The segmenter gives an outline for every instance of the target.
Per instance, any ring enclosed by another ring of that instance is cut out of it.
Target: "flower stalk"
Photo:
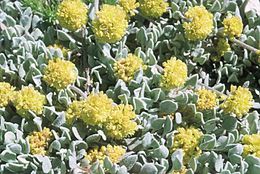
[[[87,94],[85,93],[77,87],[73,85],[70,85],[69,88],[70,89],[78,94],[84,99],[87,97]]]
[[[231,41],[242,47],[255,53],[255,54],[259,54],[260,52],[260,50],[257,49],[239,40],[235,38],[231,39]]]

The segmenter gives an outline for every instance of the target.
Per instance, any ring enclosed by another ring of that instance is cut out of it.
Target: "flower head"
[[[224,35],[229,37],[231,38],[235,37],[239,37],[241,34],[243,30],[243,24],[241,19],[237,16],[229,16],[223,20],[224,30]]]
[[[183,154],[183,158],[184,164],[187,164],[192,157],[196,157],[201,154],[201,149],[200,151],[199,145],[201,137],[203,134],[198,129],[192,128],[186,128],[188,129],[182,128],[178,128],[177,131],[178,133],[174,135],[174,139],[173,146],[171,150],[173,152],[177,150],[178,149],[182,149],[184,156]]]
[[[108,95],[106,95],[101,92],[96,94],[95,93],[91,93],[85,100],[79,101],[74,101],[68,108],[66,116],[68,121],[70,122],[75,119],[79,118],[79,119],[83,120],[86,124],[95,126],[96,125],[101,125],[106,121],[110,114],[113,106],[113,101],[106,96]]]
[[[93,31],[98,41],[102,43],[114,43],[118,41],[123,37],[128,26],[128,23],[126,17],[126,13],[123,9],[122,7],[112,5],[104,4],[99,12],[97,12],[96,17],[97,15],[96,19],[94,19],[92,23],[93,25]]]
[[[80,0],[63,0],[59,6],[57,12],[57,18],[61,26],[71,31],[75,31],[81,28],[87,23],[88,17],[87,15],[88,11],[87,6]]]
[[[237,117],[241,117],[248,112],[249,112],[249,110],[253,105],[253,97],[251,93],[248,88],[240,87],[239,85],[238,89],[236,86],[231,86],[231,89],[230,94],[225,101],[221,104],[221,108],[223,109],[225,113],[234,113]]]
[[[198,95],[198,100],[196,104],[197,108],[200,110],[209,110],[214,108],[217,104],[217,95],[213,92],[210,90],[205,89],[201,89],[196,92]]]
[[[72,62],[64,60],[57,58],[58,59],[49,60],[48,65],[45,69],[44,71],[44,75],[43,80],[50,86],[55,88],[59,90],[62,89],[66,88],[69,85],[75,82],[77,78],[77,71],[75,66]]]
[[[224,56],[224,55],[226,52],[231,50],[230,46],[227,39],[223,38],[220,38],[218,41],[216,49],[218,56]]]
[[[121,105],[114,106],[111,113],[104,124],[105,131],[109,137],[113,138],[114,139],[122,139],[130,135],[133,135],[137,129],[137,124],[131,119],[134,119],[136,116],[131,105],[127,105],[119,104]]]
[[[250,135],[244,135],[243,140],[242,138],[243,149],[243,153],[246,157],[248,155],[253,155],[259,158],[260,158],[260,134],[254,134]]]
[[[125,58],[121,59],[114,63],[114,70],[117,77],[127,82],[131,81],[134,77],[135,73],[140,69],[142,68],[145,69],[146,67],[143,63],[142,59],[132,54],[130,54]]]
[[[32,133],[28,136],[30,147],[30,152],[34,155],[46,155],[46,150],[48,147],[49,142],[52,138],[53,135],[52,134],[49,128],[45,128],[41,131],[37,132],[36,131]]]
[[[0,107],[4,107],[8,105],[9,101],[11,101],[14,95],[14,87],[13,87],[8,83],[4,82],[0,82]]]
[[[176,58],[172,58],[166,62],[163,63],[164,71],[161,82],[161,84],[165,89],[170,90],[170,89],[182,86],[186,82],[187,76],[188,73],[186,72],[188,71],[187,66],[185,63],[180,60],[176,60]]]
[[[196,6],[188,9],[189,10],[185,13],[185,17],[191,20],[190,22],[185,22],[184,21],[183,26],[185,30],[185,34],[188,40],[194,41],[199,40],[203,40],[212,32],[213,26],[213,15],[209,12],[207,10],[204,6]]]
[[[174,171],[170,174],[186,174],[187,173],[187,169],[184,165],[180,170],[176,171]]]
[[[113,146],[109,144],[110,145],[104,146],[103,145],[100,149],[96,148],[89,150],[85,156],[85,158],[91,163],[95,163],[93,162],[99,161],[100,164],[103,164],[105,157],[108,157],[111,161],[112,163],[116,163],[120,162],[120,161],[122,157],[126,152],[126,151],[123,147],[119,146]]]
[[[17,111],[17,113],[26,118],[28,118],[28,114],[30,110],[31,111],[38,115],[42,114],[44,105],[45,103],[45,96],[36,90],[32,87],[30,86],[26,86],[28,87],[23,87],[20,91],[16,92],[15,96],[14,96],[12,101]]]
[[[70,126],[76,119],[80,118],[82,113],[81,112],[81,111],[84,107],[84,100],[80,100],[82,101],[73,101],[69,106],[69,107],[66,112],[66,121]]]
[[[134,16],[135,12],[134,14],[134,10],[138,7],[139,7],[139,3],[137,2],[136,1],[136,0],[119,0],[119,5],[123,8],[125,12],[131,16]]]
[[[169,4],[163,0],[139,0],[141,13],[145,16],[151,18],[158,18],[162,16],[167,10],[167,8]]]

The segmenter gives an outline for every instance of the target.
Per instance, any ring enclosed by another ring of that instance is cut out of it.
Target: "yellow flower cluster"
[[[57,18],[61,26],[71,31],[75,31],[81,28],[87,23],[88,17],[87,15],[88,11],[87,6],[80,0],[63,0],[59,6],[57,12]]]
[[[216,49],[218,56],[223,57],[226,52],[231,50],[230,46],[227,39],[223,38],[220,38],[218,41]]]
[[[182,86],[186,81],[188,72],[187,65],[183,62],[180,60],[176,60],[176,58],[172,58],[166,62],[163,63],[164,71],[161,82],[161,87],[162,85],[165,89],[170,90],[170,89]]]
[[[136,117],[136,116],[131,105],[122,105],[124,104],[116,105],[112,103],[114,102],[101,92],[97,94],[91,93],[85,100],[79,101],[74,101],[69,107],[66,113],[67,124],[71,124],[75,119],[79,118],[88,125],[97,126],[103,127],[107,135],[114,139],[121,139],[134,134],[137,129],[137,125],[132,119]]]
[[[239,37],[241,35],[243,28],[243,24],[241,19],[237,16],[229,16],[223,20],[224,30],[224,35],[229,37],[231,38],[235,37]]]
[[[69,121],[70,121],[76,118],[79,118],[89,125],[99,125],[105,122],[110,114],[111,110],[113,106],[113,101],[106,96],[108,95],[106,95],[101,92],[96,94],[95,93],[91,93],[85,100],[79,101],[74,101],[69,107],[67,111],[67,117]]]
[[[68,56],[68,52],[71,51],[62,45],[60,44],[52,44],[54,45],[49,45],[48,48],[56,49],[60,49],[64,57],[67,57]]]
[[[17,113],[26,118],[28,118],[28,112],[31,111],[38,115],[42,114],[44,105],[45,103],[45,96],[36,90],[32,87],[30,86],[26,86],[28,87],[23,87],[20,91],[16,92],[12,102],[15,107],[17,111]]]
[[[45,69],[44,72],[43,80],[50,86],[55,88],[59,90],[66,88],[69,85],[75,82],[77,78],[77,71],[75,66],[72,62],[64,60],[57,58],[58,59],[49,60],[48,65]]]
[[[91,163],[93,163],[97,161],[102,165],[105,158],[106,157],[108,157],[111,161],[112,163],[116,163],[120,162],[120,161],[122,157],[126,152],[126,151],[123,147],[119,146],[113,146],[109,144],[110,145],[104,146],[103,145],[100,149],[96,148],[90,150],[85,156],[86,159]]]
[[[243,148],[243,153],[245,156],[249,155],[253,155],[260,158],[260,134],[255,134],[251,135],[245,135],[242,140]]]
[[[196,6],[188,9],[189,10],[185,13],[185,17],[190,20],[192,21],[188,22],[184,22],[183,25],[187,39],[192,41],[201,40],[205,39],[212,31],[213,27],[213,15],[209,12],[207,10],[204,6]]]
[[[8,105],[9,102],[13,99],[14,93],[14,87],[13,87],[8,83],[4,82],[0,82],[0,107],[4,107]]]
[[[66,112],[66,123],[70,125],[77,119],[81,117],[81,114],[84,114],[80,111],[84,108],[84,101],[73,101],[69,106],[69,107]]]
[[[198,96],[198,100],[196,104],[197,109],[200,110],[210,110],[214,108],[217,104],[217,95],[213,92],[210,90],[205,89],[201,89],[196,92],[196,93]]]
[[[177,171],[174,171],[170,174],[186,174],[187,172],[187,171],[186,167],[182,167],[181,170]]]
[[[239,86],[238,88],[235,86],[231,86],[230,94],[225,101],[221,104],[221,108],[223,109],[225,113],[234,113],[237,117],[241,117],[249,111],[249,110],[253,105],[253,97],[251,93],[248,88],[244,88]]]
[[[134,11],[138,6],[139,8],[139,4],[140,3],[136,2],[136,0],[119,0],[119,5],[123,8],[125,12],[131,16],[134,16],[135,15]]]
[[[181,149],[183,152],[183,160],[184,164],[187,164],[192,157],[196,157],[201,154],[201,151],[199,147],[199,143],[202,135],[204,135],[198,129],[192,128],[186,128],[188,129],[183,128],[179,128],[177,129],[178,133],[174,135],[174,139],[173,146],[171,150],[173,152],[177,150],[177,149]]]
[[[126,13],[123,9],[122,7],[112,5],[104,4],[101,9],[96,15],[96,19],[94,19],[92,23],[93,25],[93,31],[97,40],[102,43],[114,43],[118,41],[123,37],[128,26],[128,23],[126,17]]]
[[[32,134],[28,136],[30,146],[30,150],[31,154],[36,155],[46,155],[46,150],[48,147],[49,142],[52,138],[53,136],[49,128],[45,128],[41,131],[37,132],[36,131],[32,133]]]
[[[131,119],[134,119],[136,116],[131,105],[127,105],[119,104],[121,105],[114,106],[112,111],[107,120],[104,126],[105,127],[105,131],[107,134],[109,136],[114,139],[122,139],[130,135],[133,135],[137,129],[137,124]]]
[[[139,0],[141,13],[145,16],[151,18],[158,18],[162,16],[167,10],[167,8],[169,4],[163,0]]]
[[[132,54],[128,54],[128,56],[119,60],[114,63],[114,67],[115,75],[120,79],[125,80],[123,81],[127,82],[131,81],[134,77],[135,73],[140,69],[146,69],[146,67],[143,63],[142,59]]]

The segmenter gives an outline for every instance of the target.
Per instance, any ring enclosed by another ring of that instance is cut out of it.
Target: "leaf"
[[[256,109],[260,109],[260,103],[256,102],[255,103],[254,101],[253,106],[252,108]]]
[[[44,173],[49,173],[52,168],[52,165],[50,159],[46,156],[42,158],[42,169]]]
[[[50,145],[49,147],[50,149],[54,149],[58,151],[61,149],[61,145],[59,141],[58,140],[54,140]]]
[[[109,169],[107,170],[111,170],[113,166],[113,164],[108,157],[105,157],[104,162],[104,168]]]
[[[236,164],[241,164],[241,161],[244,159],[239,155],[235,154],[230,156],[229,157],[230,161],[233,165]]]
[[[158,62],[157,61],[152,49],[150,48],[148,48],[147,53],[147,59],[149,60],[148,63],[150,65],[154,65]]]
[[[182,117],[181,113],[177,112],[175,114],[175,118],[174,118],[177,124],[181,124],[182,122]]]
[[[17,173],[15,172],[22,173],[26,168],[27,167],[23,164],[11,163],[7,163],[5,166],[6,169],[10,171],[12,171],[12,173]]]
[[[154,138],[152,134],[149,132],[147,133],[146,133],[142,141],[142,144],[144,148],[147,148],[151,146],[153,138]]]
[[[73,126],[72,129],[73,134],[78,140],[82,140],[82,139],[76,127]]]
[[[142,109],[146,108],[146,104],[147,105],[142,99],[135,97],[133,97],[133,104],[135,112],[139,113],[141,109]]]
[[[154,48],[154,42],[151,38],[146,44],[146,49],[150,49],[149,48],[153,50]]]
[[[216,139],[214,135],[213,133],[213,135],[209,134],[204,134],[202,138],[202,143],[200,144],[200,148],[203,150],[209,150],[214,148],[216,144]]]
[[[254,156],[250,155],[248,155],[245,159],[246,162],[250,165],[260,165],[260,159]]]
[[[8,149],[14,153],[19,154],[21,153],[22,149],[21,145],[17,144],[10,144],[6,147],[8,147]]]
[[[62,114],[61,112],[53,122],[52,125],[58,127],[62,125],[66,122],[65,119],[65,114],[63,111]]]
[[[20,23],[25,29],[26,30],[28,31],[31,26],[32,17],[27,15],[23,14],[21,18]]]
[[[249,131],[250,134],[257,133],[259,129],[258,119],[259,121],[259,115],[257,111],[253,111],[251,114],[250,112],[246,118],[246,119],[248,123],[248,125],[250,132]]]
[[[33,121],[36,125],[39,130],[42,130],[42,118],[38,117],[35,117],[33,120]]]
[[[148,37],[146,32],[144,28],[145,27],[141,27],[139,31],[137,33],[136,37],[138,42],[140,42],[142,46],[146,45],[146,44],[148,41]]]
[[[171,100],[165,100],[161,102],[159,106],[160,112],[161,112],[165,114],[171,114],[175,112],[178,108],[178,104],[174,102]]]
[[[217,0],[213,3],[213,4],[211,8],[210,7],[210,11],[215,12],[220,10],[221,9],[221,5],[219,1]]]
[[[163,145],[161,145],[160,147],[153,150],[151,150],[150,155],[151,157],[160,158],[158,159],[167,158],[169,154],[169,152],[168,148],[167,148]]]
[[[190,77],[188,79],[185,84],[185,86],[190,86],[195,87],[197,85],[198,79],[199,78],[198,74],[195,74]]]
[[[117,174],[128,174],[127,169],[125,166],[121,166],[117,172]]]
[[[12,152],[9,150],[5,150],[1,152],[3,153],[0,154],[0,159],[3,161],[8,163],[9,162],[15,161],[16,159],[16,154]]]
[[[237,144],[236,146],[230,149],[229,148],[228,155],[229,156],[231,156],[235,154],[240,155],[242,154],[243,150],[243,146],[241,144]]]
[[[154,88],[156,89],[152,89],[150,94],[150,98],[154,100],[154,102],[157,102],[162,94],[163,93],[161,89],[162,88]]]
[[[79,167],[77,165],[77,161],[76,157],[72,156],[69,156],[69,167],[72,169]]]
[[[142,167],[140,173],[141,174],[157,174],[158,170],[153,163],[145,163]]]
[[[231,116],[225,116],[223,119],[223,128],[227,130],[227,131],[231,131],[235,129],[237,126],[237,119],[235,117]]]
[[[171,5],[172,11],[178,11],[179,10],[179,6],[174,2],[172,2]]]
[[[219,155],[215,162],[215,166],[214,164],[215,168],[215,169],[217,172],[221,172],[223,169],[224,162],[223,164],[224,160],[224,158],[223,160],[221,155]]]
[[[13,143],[15,141],[16,137],[14,133],[9,131],[5,133],[4,138],[4,143],[6,144]]]
[[[152,125],[151,125],[153,129],[158,130],[162,128],[165,122],[165,119],[161,118],[157,118],[159,119],[155,119],[152,123]]]
[[[86,142],[88,143],[99,142],[101,138],[102,137],[98,134],[94,134],[92,135],[91,135],[86,138]]]
[[[136,155],[132,155],[128,156],[122,160],[122,164],[127,167],[127,170],[131,170],[133,166],[134,166],[138,159],[138,156]]]
[[[216,85],[212,88],[220,92],[224,92],[225,88],[225,85],[223,84],[218,84]]]
[[[164,130],[163,134],[169,133],[172,129],[173,127],[172,121],[169,116],[167,116],[165,122],[164,126]]]
[[[15,26],[16,22],[15,19],[12,19],[14,18],[8,15],[7,15],[5,16],[6,20],[8,26]]]
[[[57,36],[59,40],[64,41],[70,41],[74,43],[75,41],[70,35],[65,32],[61,30],[57,30]]]
[[[189,166],[191,167],[193,171],[196,171],[197,169],[197,164],[198,162],[196,158],[192,158],[189,162]]]
[[[183,165],[183,155],[182,150],[176,150],[171,156],[171,160],[173,164],[172,169],[177,171],[181,169]]]

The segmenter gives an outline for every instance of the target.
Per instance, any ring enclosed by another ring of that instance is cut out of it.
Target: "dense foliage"
[[[237,173],[258,174],[260,170],[260,125],[258,109],[260,109],[260,16],[253,10],[245,10],[249,0],[99,0],[0,0],[0,173],[6,174],[11,173],[55,173],[132,174],[198,174],[217,173],[226,174]]]

